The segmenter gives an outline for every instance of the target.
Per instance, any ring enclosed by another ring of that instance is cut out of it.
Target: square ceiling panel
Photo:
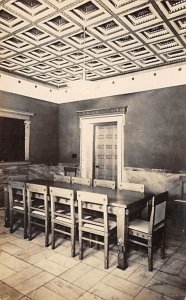
[[[18,16],[15,15],[7,10],[3,8],[0,8],[0,28],[6,31],[11,32],[14,30],[17,30],[22,28],[28,24],[28,22],[22,18]]]
[[[79,49],[84,49],[88,47],[89,46],[99,43],[99,39],[98,39],[93,35],[85,30],[81,29],[81,30],[72,35],[67,37],[68,38],[64,38],[65,41],[75,47]]]
[[[6,3],[6,1],[4,1],[5,3],[5,7],[16,14],[16,15],[20,15],[24,18],[29,20],[32,22],[36,21],[47,16],[56,10],[48,4],[48,1],[38,0],[11,0]]]
[[[147,4],[149,5],[143,5],[145,6],[135,8],[130,11],[120,15],[121,21],[122,19],[124,23],[134,30],[138,30],[139,29],[144,28],[144,26],[149,26],[153,24],[155,24],[162,21],[161,17],[160,16],[151,4]]]
[[[39,23],[39,25],[45,29],[47,31],[59,37],[63,37],[73,32],[78,30],[81,27],[74,23],[70,20],[69,20],[61,14],[59,13],[53,15]]]
[[[162,12],[166,15],[168,19],[170,19],[174,17],[180,16],[180,14],[186,15],[186,4],[185,0],[170,0],[172,1],[166,0],[162,0],[164,1],[160,1],[159,5]]]
[[[35,26],[33,26],[19,33],[18,36],[19,36],[24,39],[31,43],[32,43],[39,46],[39,45],[50,41],[53,40],[53,36],[49,35],[51,34],[46,33],[42,30],[39,28]]]
[[[22,66],[28,66],[33,64],[33,59],[30,58],[23,54],[18,54],[20,55],[12,56],[14,57],[10,58],[10,61],[14,62],[18,62],[16,63]]]
[[[58,56],[63,57],[63,55],[67,54],[67,53],[72,52],[77,49],[75,48],[61,40],[62,39],[55,39],[54,41],[45,45],[43,45],[43,49],[45,49],[58,57]]]
[[[128,31],[122,24],[115,19],[111,18],[109,18],[109,19],[103,22],[102,20],[102,22],[95,26],[95,25],[89,27],[91,32],[92,32],[96,35],[103,40],[108,40],[119,35],[122,35],[127,33]]]
[[[9,37],[3,40],[2,39],[1,45],[5,47],[10,48],[10,49],[18,52],[22,52],[29,49],[33,47],[33,45],[16,36],[13,35]]]
[[[48,60],[55,57],[55,55],[47,51],[42,48],[43,49],[39,48],[35,48],[31,50],[26,52],[25,54],[33,59],[33,60],[40,61]]]
[[[138,7],[149,2],[149,0],[142,0],[144,1],[138,0],[108,0],[107,7],[116,14],[119,14],[127,11],[133,8]]]
[[[64,12],[75,21],[79,23],[84,27],[86,27],[94,23],[96,23],[110,16],[110,14],[104,8],[102,4],[101,6],[98,2],[98,1],[93,0],[89,1],[85,0],[87,1],[72,1],[74,2],[74,6],[73,3],[70,8],[67,8]]]
[[[86,80],[99,80],[105,78],[142,71],[148,69],[153,69],[186,61],[186,0],[106,0],[55,0],[51,1],[45,0],[1,0],[0,5],[0,70],[6,73],[36,81],[62,88],[68,86],[72,80],[77,82],[86,76]]]
[[[124,35],[121,36],[111,40],[110,42],[109,40],[109,44],[113,47],[118,51],[125,51],[132,48],[139,46],[142,46],[143,44],[134,34],[130,33],[131,34]]]
[[[147,43],[151,43],[159,41],[163,39],[165,39],[169,37],[173,36],[173,34],[169,27],[165,24],[164,23],[160,23],[146,28],[137,32],[138,36]]]

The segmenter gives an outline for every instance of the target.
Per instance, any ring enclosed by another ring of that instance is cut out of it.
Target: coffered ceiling
[[[177,64],[186,60],[186,51],[185,47],[186,37],[186,0],[102,0],[6,0],[1,0],[0,5],[0,70],[6,73],[49,84],[61,88],[67,86],[70,82],[86,78],[89,82],[115,76],[161,67],[172,64]]]

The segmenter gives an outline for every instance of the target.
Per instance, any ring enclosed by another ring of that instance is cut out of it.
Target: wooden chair
[[[150,219],[150,221],[145,221],[140,219],[136,219],[129,223],[128,232],[128,241],[147,247],[148,251],[148,267],[151,272],[153,268],[153,247],[160,243],[161,245],[161,257],[163,260],[165,253],[165,223],[166,209],[166,205],[168,198],[168,192],[165,192],[153,197],[152,202],[152,209]]]
[[[68,183],[70,184],[71,178],[70,176],[58,175],[54,175],[54,181],[59,181],[63,182]]]
[[[28,209],[28,239],[31,240],[32,238],[32,224],[33,224],[44,227],[45,229],[45,247],[48,247],[49,241],[49,220],[50,218],[48,201],[47,188],[47,186],[40,185],[34,184],[28,184],[26,185],[27,189]],[[40,221],[44,221],[44,225],[42,222]]]
[[[144,193],[144,184],[132,183],[123,182],[119,182],[118,185],[118,189],[121,190],[125,190],[134,191],[142,193]]]
[[[94,179],[93,182],[93,186],[96,187],[96,186],[109,188],[114,189],[115,189],[116,183],[115,185],[115,181],[104,180],[100,179]]]
[[[178,199],[174,200],[174,208],[173,206],[174,212],[174,220],[177,225],[179,225],[184,234],[186,231],[186,194],[185,190],[186,180],[186,176],[182,175],[181,175],[179,179],[180,179],[180,199]]]
[[[144,184],[133,183],[123,182],[119,182],[118,185],[118,190],[122,190],[131,191],[137,192],[144,193]],[[147,203],[140,208],[141,209],[136,212],[135,211],[133,216],[130,216],[130,218],[137,217],[135,214],[137,213],[137,215],[147,220],[148,218],[149,220],[151,208],[150,203],[147,202]]]
[[[65,168],[64,166],[64,175],[67,176],[72,176],[76,177],[77,172],[77,168],[75,167],[66,166]]]
[[[104,266],[106,270],[109,265],[109,239],[116,229],[116,222],[108,220],[108,212],[107,208],[108,204],[108,199],[107,195],[100,194],[80,191],[78,191],[77,194],[78,205],[79,227],[79,259],[82,260],[83,258],[83,240],[95,243],[99,245],[104,245]],[[97,211],[102,212],[102,218],[94,218],[94,213],[92,218],[86,218],[86,208],[89,208],[89,213],[92,209],[93,212]]]
[[[28,238],[27,237],[27,207],[26,194],[26,190],[25,183],[23,182],[13,181],[9,181],[8,187],[9,191],[9,199],[10,219],[10,233],[13,233],[14,217],[15,213],[17,215],[23,215],[24,229],[24,239]]]
[[[78,177],[72,177],[72,184],[77,184],[89,186],[91,185],[91,179],[84,178]]]
[[[52,238],[52,249],[56,248],[55,247],[55,232],[58,232],[67,235],[71,237],[71,256],[74,257],[75,255],[75,234],[76,230],[77,220],[75,213],[74,198],[74,191],[72,190],[53,187],[50,187],[51,205],[51,216]]]

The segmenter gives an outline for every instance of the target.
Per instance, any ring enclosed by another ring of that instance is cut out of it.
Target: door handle
[[[99,168],[98,164],[97,166],[96,164],[96,168]]]

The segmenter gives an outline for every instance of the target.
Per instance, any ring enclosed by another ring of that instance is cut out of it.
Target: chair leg
[[[10,209],[10,233],[13,233],[13,211],[14,210]]]
[[[28,215],[28,240],[31,241],[32,237],[32,228],[31,217],[32,216]]]
[[[94,244],[91,240],[89,243],[89,247],[91,248],[95,245]],[[93,234],[89,233],[89,238],[92,239],[92,235]]]
[[[96,245],[96,250],[99,250],[100,247],[98,246],[100,246],[97,242]],[[97,241],[99,241],[99,236],[96,236],[95,239]]]
[[[162,233],[161,247],[161,259],[164,259],[165,257],[165,232]]]
[[[71,228],[71,256],[74,257],[75,255],[75,232],[76,228],[77,227],[73,226]]]
[[[28,238],[27,237],[27,213],[24,213],[24,239]]]
[[[82,260],[83,258],[83,246],[82,233],[83,232],[79,231],[79,259]]]
[[[109,245],[108,236],[107,234],[104,238],[104,268],[107,269],[108,269],[109,265]]]
[[[55,249],[55,224],[52,220],[51,225],[51,232],[52,240],[51,249]]]
[[[46,218],[45,221],[45,247],[48,247],[49,243],[49,225],[48,218]]]
[[[152,271],[153,269],[153,258],[152,243],[152,237],[149,237],[148,240],[148,265],[149,271]]]

